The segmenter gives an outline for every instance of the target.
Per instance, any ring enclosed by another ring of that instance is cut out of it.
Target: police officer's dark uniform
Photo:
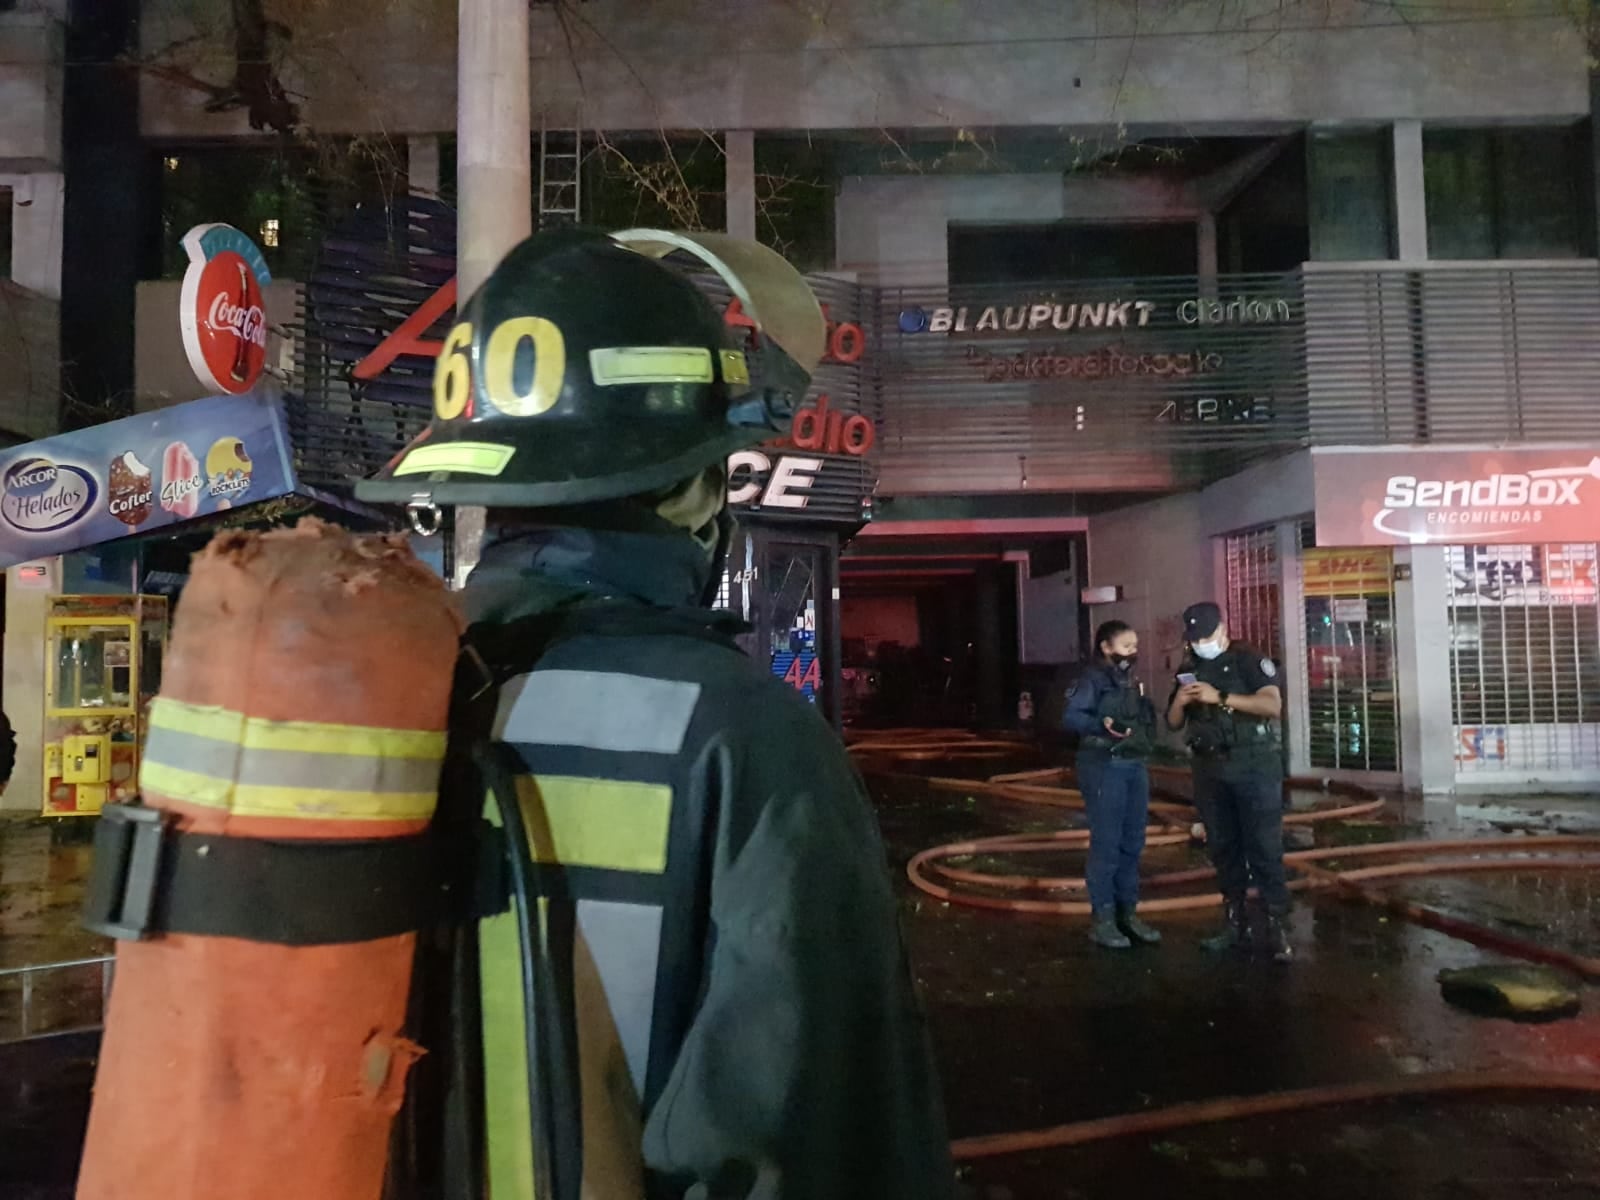
[[[727,455],[765,438],[822,353],[822,315],[796,272],[755,244],[710,237],[709,266],[747,283],[733,261],[803,288],[770,306],[754,285],[741,294],[763,337],[748,353],[692,282],[655,259],[671,241],[568,232],[539,235],[516,248],[461,310],[440,362],[432,427],[359,494],[376,501],[489,506],[486,548],[465,592],[473,625],[456,699],[465,724],[481,720],[501,887],[512,899],[477,923],[464,1060],[454,1075],[480,1128],[449,1140],[465,1162],[483,1145],[485,1186],[446,1192],[504,1200],[562,1200],[583,1195],[811,1200],[942,1200],[954,1190],[939,1089],[902,949],[883,849],[860,783],[831,728],[795,692],[751,665],[734,645],[728,615],[707,613],[731,529],[725,510]],[[769,313],[790,317],[787,342]]]
[[[1109,662],[1102,657],[1084,671],[1070,692],[1063,718],[1063,727],[1079,736],[1076,770],[1078,787],[1085,799],[1091,834],[1086,881],[1094,917],[1091,936],[1096,943],[1115,950],[1129,947],[1133,941],[1149,944],[1160,943],[1160,933],[1135,916],[1139,892],[1139,862],[1144,846],[1148,818],[1149,780],[1146,764],[1154,745],[1155,717],[1153,707],[1130,676],[1130,666]],[[1104,723],[1108,717],[1125,736],[1110,737]]]
[[[1185,640],[1191,646],[1180,669],[1217,689],[1221,704],[1189,703],[1184,707],[1185,738],[1192,752],[1195,802],[1206,828],[1208,854],[1216,870],[1225,908],[1225,929],[1205,943],[1208,949],[1221,950],[1248,943],[1250,930],[1246,901],[1249,888],[1255,887],[1266,910],[1268,946],[1274,957],[1286,962],[1293,956],[1286,927],[1290,904],[1283,859],[1282,759],[1277,720],[1234,711],[1226,704],[1230,696],[1251,695],[1278,682],[1274,663],[1247,645],[1232,641],[1214,657],[1206,658],[1194,650],[1195,643],[1207,643],[1222,627],[1222,613],[1215,603],[1199,603],[1184,610]]]

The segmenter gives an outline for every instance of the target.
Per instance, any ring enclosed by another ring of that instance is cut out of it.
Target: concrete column
[[[437,135],[408,137],[408,184],[410,192],[436,198],[440,193],[441,176],[440,171],[440,144]]]
[[[1590,174],[1593,212],[1596,221],[1600,223],[1600,69],[1591,68],[1589,75],[1589,105],[1591,125],[1591,170]],[[1600,15],[1600,0],[1591,0],[1591,23]],[[1596,229],[1596,244],[1600,247],[1600,228]]]
[[[1283,660],[1280,665],[1279,682],[1284,701],[1284,719],[1282,725],[1289,771],[1294,775],[1309,772],[1309,711],[1307,691],[1308,665],[1298,521],[1284,521],[1277,525],[1277,551]]]
[[[1393,174],[1398,259],[1403,262],[1422,262],[1429,258],[1424,173],[1422,121],[1404,120],[1395,122],[1393,129]]]
[[[1440,793],[1452,791],[1455,783],[1455,739],[1451,686],[1450,635],[1447,605],[1451,582],[1443,546],[1398,547],[1393,554],[1398,575],[1409,569],[1410,578],[1396,580],[1394,621],[1397,688],[1399,692],[1403,783],[1409,792]]]
[[[532,232],[529,9],[526,0],[459,0],[457,167],[458,247],[457,252],[458,294],[463,301],[472,295],[506,254]],[[484,509],[464,506],[456,511],[452,583],[461,586],[481,555],[484,532]]]
[[[24,175],[12,191],[12,261],[11,278],[19,285],[56,300],[61,299],[65,192],[64,176],[57,171]]]
[[[463,300],[477,289],[505,254],[532,232],[530,79],[529,75],[529,21],[526,0],[459,0],[457,179],[458,183],[458,289]]]
[[[979,726],[992,727],[1000,722],[1005,709],[1000,658],[1000,630],[999,579],[996,568],[986,567],[979,572],[977,579],[975,656],[976,660],[976,696]]]
[[[730,130],[725,133],[726,211],[727,232],[731,235],[752,240],[756,239],[756,200],[754,146],[754,132],[749,130]]]
[[[1454,744],[1447,603],[1450,581],[1442,546],[1398,547],[1393,558],[1398,571],[1409,569],[1410,579],[1395,582],[1396,672],[1400,703],[1402,777],[1407,790],[1438,793],[1452,791],[1455,783]],[[1429,257],[1424,176],[1422,122],[1414,120],[1396,122],[1393,132],[1397,255],[1401,262],[1425,262]]]
[[[1219,269],[1217,220],[1214,213],[1204,212],[1197,219],[1197,272],[1200,283],[1200,294],[1207,298],[1216,298],[1218,293],[1218,273]]]
[[[40,812],[43,804],[43,717],[45,690],[45,626],[49,596],[60,587],[61,559],[46,560],[53,575],[46,587],[27,589],[17,586],[17,568],[9,570],[5,592],[3,707],[17,738],[17,756],[12,778],[0,799],[0,810]]]

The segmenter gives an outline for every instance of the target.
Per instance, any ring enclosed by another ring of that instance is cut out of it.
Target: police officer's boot
[[[1116,910],[1110,907],[1102,907],[1094,910],[1090,939],[1098,946],[1109,949],[1129,949],[1133,945],[1129,938],[1118,926]]]
[[[1201,948],[1208,953],[1222,953],[1232,949],[1248,946],[1251,938],[1248,913],[1243,899],[1230,899],[1225,900],[1224,913],[1224,924],[1222,930],[1200,941]]]
[[[1134,942],[1145,945],[1158,945],[1162,939],[1161,933],[1138,918],[1133,906],[1122,906],[1117,911],[1117,923],[1121,930]]]
[[[1288,914],[1284,912],[1275,912],[1269,911],[1267,916],[1266,945],[1274,961],[1278,963],[1287,964],[1293,961],[1294,953],[1288,930]]]

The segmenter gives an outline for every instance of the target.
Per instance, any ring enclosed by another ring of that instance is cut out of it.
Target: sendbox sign
[[[1313,450],[1316,536],[1318,546],[1532,543],[1594,540],[1600,528],[1600,451],[1584,449],[1405,450],[1399,451]]]
[[[37,441],[0,452],[0,567],[68,552],[287,494],[294,490],[294,477],[277,402],[260,396],[224,396],[205,399]]]

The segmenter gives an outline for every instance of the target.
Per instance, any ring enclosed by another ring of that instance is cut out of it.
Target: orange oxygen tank
[[[460,624],[444,586],[397,537],[359,536],[306,519],[291,531],[221,533],[196,559],[178,610],[141,773],[143,803],[168,815],[162,861],[173,862],[170,931],[120,943],[77,1196],[81,1200],[377,1200],[383,1188],[390,1133],[418,1049],[403,1036],[416,935],[403,930],[352,941],[304,930],[280,943],[234,936],[239,921],[287,929],[331,921],[329,895],[357,888],[348,907],[381,911],[385,895],[403,908],[411,880],[330,871],[327,854],[368,855],[419,846],[435,805]],[[185,857],[232,864],[224,875],[183,877]],[[303,868],[305,904],[295,901]]]

